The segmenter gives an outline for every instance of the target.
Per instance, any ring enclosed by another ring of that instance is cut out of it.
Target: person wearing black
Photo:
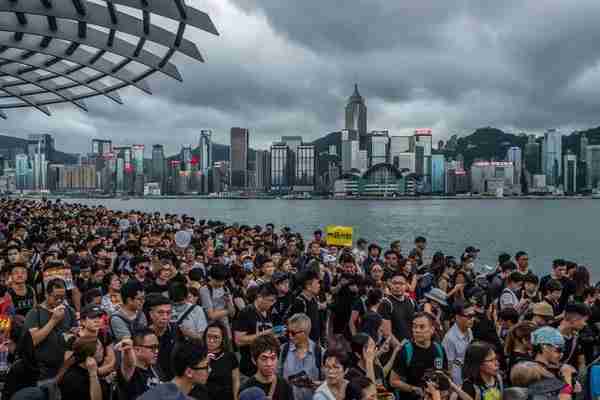
[[[424,393],[423,391],[426,384],[425,380],[426,372],[434,370],[448,370],[448,361],[444,350],[441,344],[432,341],[434,333],[434,320],[432,316],[425,312],[415,314],[412,326],[413,339],[405,341],[396,360],[390,376],[390,385],[402,393],[403,398],[414,400],[421,399]]]
[[[291,305],[292,298],[290,292],[290,282],[288,274],[277,271],[273,276],[272,282],[275,286],[278,292],[277,299],[272,310],[272,317],[274,325],[284,325],[287,312]]]
[[[574,285],[567,275],[567,261],[561,259],[557,259],[553,261],[551,274],[544,276],[540,281],[540,286],[542,289],[543,296],[546,297],[549,293],[548,284],[552,279],[559,281],[562,287],[561,297],[558,301],[558,308],[559,314],[563,312],[570,296],[575,294],[574,291]]]
[[[311,320],[311,326],[310,339],[317,343],[321,343],[321,319],[318,298],[321,289],[320,276],[316,271],[308,270],[300,274],[299,280],[303,291],[295,299],[287,314],[286,319],[292,315],[302,313],[307,315]]]
[[[160,376],[162,381],[166,381],[173,378],[171,359],[171,354],[177,338],[176,328],[171,323],[172,306],[170,300],[161,294],[154,293],[147,295],[145,306],[148,312],[150,318],[149,327],[155,334],[159,341],[158,368]]]
[[[62,398],[67,399],[90,400],[101,400],[108,397],[103,393],[98,372],[98,366],[94,356],[96,352],[97,340],[91,337],[81,338],[76,339],[72,347],[73,355],[65,361],[63,368],[64,373],[60,373],[57,380]]]
[[[411,329],[411,324],[415,311],[415,302],[407,296],[406,293],[408,282],[406,277],[401,272],[397,272],[392,275],[388,281],[389,288],[391,294],[382,300],[379,308],[379,312],[383,319],[383,327],[386,338],[392,333],[399,343],[404,339],[410,337]]]
[[[12,299],[16,314],[25,317],[30,310],[37,305],[35,290],[30,286],[26,284],[27,278],[27,266],[23,263],[15,263],[11,265],[11,284],[8,291]]]
[[[289,400],[294,398],[292,387],[289,384],[283,377],[277,375],[278,356],[280,349],[280,344],[276,337],[269,334],[258,336],[251,346],[251,357],[257,368],[256,374],[246,381],[240,388],[241,391],[251,387],[257,387],[263,390],[271,400]]]
[[[211,370],[209,376],[206,387],[211,399],[227,400],[234,399],[240,388],[240,376],[239,363],[235,353],[230,350],[230,345],[225,325],[221,321],[216,321],[209,324],[204,333],[204,343],[206,344],[209,356]]]
[[[161,294],[167,296],[168,294],[169,283],[171,276],[173,267],[172,262],[168,259],[160,259],[160,267],[158,271],[158,275],[152,284],[149,285],[146,289],[148,293],[156,293]]]
[[[152,280],[151,280],[149,271],[150,267],[150,259],[144,256],[137,256],[130,260],[129,264],[132,269],[134,274],[132,280],[140,283],[143,287],[146,292],[148,287],[153,284]]]
[[[29,311],[25,319],[24,326],[31,334],[35,351],[35,357],[39,364],[40,370],[40,379],[44,380],[55,376],[63,364],[65,352],[67,348],[65,336],[69,334],[76,325],[76,316],[74,310],[65,303],[66,290],[64,281],[60,279],[54,279],[47,282],[47,297],[45,302]]]
[[[241,311],[238,317],[234,322],[234,340],[239,349],[241,354],[240,365],[240,372],[247,377],[254,375],[256,371],[256,366],[252,361],[250,351],[250,346],[256,338],[265,335],[274,333],[279,334],[283,333],[281,325],[275,328],[271,319],[270,311],[276,300],[277,294],[277,290],[272,283],[267,283],[259,287],[254,303],[247,306]]]
[[[570,303],[565,307],[564,316],[558,328],[565,341],[561,363],[572,365],[580,371],[585,370],[585,356],[581,340],[579,338],[579,334],[586,326],[587,321],[590,315],[590,312],[587,306],[581,303]]]
[[[122,353],[122,362],[117,374],[117,387],[120,400],[136,399],[152,387],[160,383],[160,379],[158,374],[154,368],[158,359],[159,343],[158,339],[154,333],[147,328],[143,328],[136,331],[131,339],[127,338],[117,344],[116,349]]]

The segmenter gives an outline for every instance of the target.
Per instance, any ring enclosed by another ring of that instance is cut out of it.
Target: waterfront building
[[[560,179],[562,175],[562,136],[558,130],[554,129],[549,129],[544,135],[543,149],[542,156],[543,171],[546,176],[546,181],[547,185],[555,187],[559,185],[561,181]]]
[[[368,143],[367,156],[368,160],[367,165],[368,168],[381,163],[389,163],[389,149],[390,139],[388,131],[373,131],[368,137]]]
[[[29,164],[29,158],[27,154],[22,153],[16,155],[15,160],[15,164],[16,186],[17,190],[27,190],[31,189],[31,177],[32,173]]]
[[[424,176],[425,174],[425,150],[423,146],[416,146],[415,149],[415,173],[419,176]]]
[[[399,155],[403,153],[410,153],[411,142],[412,138],[411,136],[391,136],[389,143],[389,162],[396,167],[400,169],[399,164]]]
[[[350,173],[344,174],[334,182],[334,195],[337,197],[358,196],[387,197],[393,197],[406,194],[406,180],[402,173],[390,164],[379,164],[367,170],[364,174],[354,173]]]
[[[137,175],[144,175],[144,149],[146,147],[142,144],[136,144],[131,146],[132,161],[134,170]]]
[[[416,154],[412,152],[406,152],[404,153],[400,153],[397,155],[398,165],[397,167],[394,165],[398,170],[403,172],[405,171],[411,173],[416,173]]]
[[[522,165],[522,153],[521,148],[517,146],[512,146],[507,151],[506,160],[513,163],[514,169],[513,185],[521,185]]]
[[[295,168],[294,191],[301,192],[311,192],[315,190],[316,164],[316,157],[315,146],[311,144],[301,144],[296,148],[295,161]]]
[[[341,130],[341,145],[342,171],[343,173],[352,171],[353,170],[359,170],[359,154],[360,146],[357,131],[351,130]]]
[[[431,157],[432,153],[432,129],[416,129],[413,137],[414,139],[414,147],[422,147],[424,151],[424,157]]]
[[[284,143],[273,143],[270,149],[271,159],[271,190],[279,192],[287,192],[291,190],[293,185],[293,172],[292,155],[288,146]]]
[[[249,130],[245,128],[233,127],[230,132],[230,190],[245,190],[248,186],[249,156]]]
[[[455,161],[450,161],[446,163],[445,174],[445,193],[451,195],[460,194],[469,192],[470,188],[469,176],[465,170],[462,167],[459,162]]]
[[[432,171],[431,175],[432,179],[431,186],[431,192],[436,193],[444,193],[445,189],[445,181],[444,183],[445,175],[445,158],[443,154],[432,154]]]
[[[270,152],[267,150],[256,150],[256,160],[255,164],[256,168],[256,178],[255,180],[256,190],[260,192],[269,190],[270,184]]]
[[[348,101],[345,111],[345,129],[357,132],[359,143],[360,150],[366,150],[367,142],[367,108],[364,100],[358,90],[358,85],[355,83],[354,92]]]
[[[588,190],[594,190],[600,188],[600,145],[588,145],[586,149],[587,179],[586,178]]]
[[[160,144],[154,144],[152,150],[152,157],[151,161],[152,165],[152,180],[159,184],[161,192],[164,193],[166,189],[166,164],[164,150],[164,146]]]
[[[512,162],[494,162],[480,161],[472,164],[471,169],[471,189],[473,193],[482,194],[495,194],[498,188],[502,188],[504,193],[518,193],[520,192],[514,184],[514,167]]]
[[[589,145],[589,141],[586,135],[582,133],[579,137],[580,137],[579,156],[579,161],[585,163],[587,159],[587,146]]]
[[[48,161],[53,160],[54,156],[55,146],[55,141],[52,135],[48,134],[29,134],[27,139],[30,146],[32,145],[34,150],[39,153],[44,155],[44,159]],[[32,157],[31,151],[29,156]]]
[[[111,140],[99,139],[92,139],[92,146],[91,153],[95,155],[100,157],[113,151],[112,146],[112,142]]]
[[[564,156],[563,168],[564,168],[563,180],[563,184],[564,192],[567,193],[572,194],[577,192],[577,156],[570,152]]]

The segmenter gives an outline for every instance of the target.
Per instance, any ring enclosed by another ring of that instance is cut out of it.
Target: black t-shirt
[[[254,335],[260,332],[268,330],[272,328],[273,324],[269,314],[264,316],[256,310],[254,304],[250,304],[242,310],[235,321],[234,320],[233,331],[242,332],[249,335]],[[247,376],[253,376],[256,372],[256,367],[252,361],[250,353],[250,346],[240,346],[240,352],[241,356],[240,363],[240,372]]]
[[[578,366],[578,360],[580,356],[584,355],[584,351],[582,346],[576,335],[568,338],[565,337],[565,341],[563,354],[561,359],[561,363],[565,364],[569,364],[577,368]]]
[[[146,293],[157,293],[164,294],[168,297],[169,281],[165,284],[161,284],[156,281],[154,281],[146,287]]]
[[[90,399],[90,381],[89,374],[87,370],[76,364],[67,370],[59,386],[62,398],[67,399],[87,400]]]
[[[311,322],[311,331],[309,337],[316,343],[320,343],[321,329],[319,306],[317,300],[314,298],[309,300],[303,295],[305,294],[300,294],[294,301],[292,306],[288,313],[288,317],[298,313],[304,313],[310,318]]]
[[[125,400],[136,399],[148,390],[160,383],[160,379],[157,373],[156,373],[151,369],[144,369],[136,367],[136,368],[130,380],[126,381],[121,372],[120,368],[118,368],[117,377],[117,386],[120,400]]]
[[[168,328],[159,338],[158,369],[160,376],[162,381],[167,381],[171,380],[175,376],[172,372],[171,363],[171,355],[177,338],[176,329],[172,324],[169,324]]]
[[[224,400],[233,399],[233,397],[221,397],[217,398],[212,396],[207,386],[206,385],[198,384],[199,385],[195,385],[191,392],[189,393],[189,397],[196,400],[211,400],[215,399]]]
[[[293,391],[292,388],[284,378],[278,375],[276,387],[273,395],[272,400],[289,400],[294,399]],[[270,392],[271,386],[273,384],[264,384],[260,382],[253,376],[243,385],[241,387],[240,391],[252,387],[257,387],[263,390],[267,396]]]
[[[278,297],[276,302],[273,307],[271,312],[274,325],[284,325],[286,322],[285,317],[286,319],[286,314],[291,305],[291,301],[292,299],[290,295]]]
[[[232,371],[239,368],[239,363],[235,354],[231,352],[225,352],[215,356],[210,361],[211,372],[207,381],[206,388],[208,390],[211,399],[228,400],[233,398]]]
[[[391,320],[392,332],[396,339],[400,341],[406,338],[410,338],[412,329],[412,321],[415,311],[415,302],[406,295],[403,300],[393,296],[389,296],[383,300],[379,308],[379,313],[384,320]]]
[[[413,386],[425,387],[425,383],[424,378],[426,371],[430,370],[439,369],[448,370],[447,358],[444,351],[440,344],[432,343],[429,348],[425,349],[411,342],[411,345],[405,344],[395,359],[393,369],[396,374],[401,377],[403,382]],[[408,362],[409,347],[412,347],[412,356],[409,364]],[[412,394],[404,393],[402,395],[410,399],[414,398]],[[443,360],[440,360],[440,355],[442,356]]]
[[[31,286],[26,286],[26,292],[24,296],[20,296],[11,288],[8,289],[8,291],[11,296],[13,304],[14,305],[16,314],[25,317],[30,310],[34,307],[35,291]]]

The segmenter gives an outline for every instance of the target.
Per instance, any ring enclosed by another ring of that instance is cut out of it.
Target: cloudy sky
[[[479,0],[438,1],[339,0],[187,0],[210,14],[221,35],[217,37],[196,30],[187,36],[196,42],[207,62],[201,65],[183,56],[175,58],[185,81],[181,83],[156,75],[148,80],[155,95],[149,96],[131,88],[120,92],[125,104],[119,106],[102,97],[87,101],[90,113],[81,112],[70,106],[54,106],[52,118],[34,111],[9,111],[9,120],[1,122],[3,132],[23,137],[29,132],[53,132],[58,148],[73,152],[89,151],[91,138],[110,138],[117,143],[164,143],[172,153],[185,143],[196,143],[200,128],[213,129],[215,141],[229,144],[229,127],[240,126],[251,128],[251,147],[264,148],[282,135],[300,134],[308,141],[343,127],[344,107],[356,81],[368,104],[368,130],[389,130],[393,134],[409,133],[416,128],[433,127],[435,140],[444,139],[455,133],[463,135],[486,125],[512,130],[539,133],[552,126],[568,131],[600,125],[600,24],[596,23],[600,8],[598,0],[483,1]]]

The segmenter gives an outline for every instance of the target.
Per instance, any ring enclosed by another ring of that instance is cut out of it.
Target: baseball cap
[[[538,316],[550,318],[554,318],[554,312],[552,306],[546,302],[542,302],[538,303],[535,303],[532,308],[533,314]]]
[[[561,348],[564,346],[565,342],[563,337],[560,332],[556,329],[551,327],[543,327],[538,329],[531,334],[531,339],[532,345],[549,345]]]
[[[105,314],[105,313],[102,309],[102,308],[94,304],[88,304],[82,309],[81,314],[81,318],[85,319],[88,318],[94,318],[99,317]]]
[[[470,246],[465,249],[465,253],[476,253],[480,252],[480,249],[476,248],[472,246]]]

